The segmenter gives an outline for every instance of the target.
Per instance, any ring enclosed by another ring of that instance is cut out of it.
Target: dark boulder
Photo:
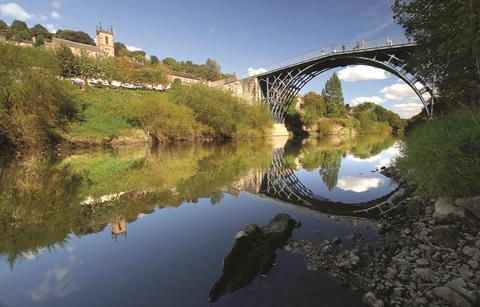
[[[294,220],[287,214],[278,214],[265,226],[260,228],[254,224],[249,225],[237,234],[234,246],[224,260],[224,265],[222,274],[218,280],[216,281],[209,294],[210,301],[214,302],[224,294],[231,293],[248,285],[257,276],[267,275],[275,262],[276,256],[276,250],[283,247],[290,238],[294,228],[299,227],[299,223]]]

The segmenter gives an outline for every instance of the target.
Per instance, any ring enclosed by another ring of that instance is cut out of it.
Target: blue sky
[[[272,63],[333,44],[365,38],[381,38],[390,35],[402,33],[402,29],[393,22],[391,7],[393,1],[377,0],[306,0],[302,1],[270,0],[261,1],[244,0],[240,1],[214,0],[203,1],[193,0],[160,1],[148,0],[124,1],[105,0],[101,1],[83,0],[0,0],[0,18],[9,23],[15,18],[24,20],[31,26],[37,23],[48,25],[48,29],[70,29],[86,31],[94,38],[96,25],[100,22],[107,26],[113,25],[116,41],[120,41],[132,48],[138,48],[162,58],[170,56],[180,60],[191,60],[197,63],[204,63],[207,58],[213,58],[220,62],[224,72],[246,73],[249,68],[260,68]],[[365,71],[364,67],[350,67],[350,71],[338,72],[346,78],[342,80],[346,102],[359,101],[358,97],[371,98],[387,108],[395,110],[404,116],[411,115],[418,110],[419,101],[405,85],[400,83],[396,77],[376,71]],[[316,78],[306,85],[302,92],[312,90],[319,92],[333,70]],[[375,76],[376,80],[363,80],[369,76]]]

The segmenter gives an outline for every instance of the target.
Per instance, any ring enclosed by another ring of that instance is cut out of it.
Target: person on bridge
[[[391,41],[390,37],[387,36],[386,45],[388,46],[392,46],[393,44],[392,39]]]

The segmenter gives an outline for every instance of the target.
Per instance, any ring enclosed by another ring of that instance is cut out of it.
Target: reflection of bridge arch
[[[395,38],[395,42],[391,40],[386,41],[371,41],[361,44],[351,45],[345,44],[337,46],[333,46],[330,52],[326,54],[321,51],[316,51],[304,56],[281,63],[276,67],[256,76],[259,82],[263,100],[267,103],[276,122],[283,122],[288,108],[291,101],[308,82],[323,72],[333,68],[351,65],[367,65],[386,70],[404,81],[417,95],[423,104],[428,115],[432,115],[432,102],[428,103],[423,94],[428,93],[433,98],[432,89],[420,78],[415,74],[415,70],[408,66],[405,62],[412,50],[417,47],[416,43],[410,41],[406,42],[403,38]]]
[[[401,197],[401,191],[398,190],[380,198],[371,201],[353,204],[348,204],[331,201],[324,197],[314,193],[303,184],[295,174],[284,157],[284,150],[275,148],[270,168],[264,175],[258,193],[268,197],[327,213],[338,215],[365,217],[383,214],[393,209],[396,198]]]

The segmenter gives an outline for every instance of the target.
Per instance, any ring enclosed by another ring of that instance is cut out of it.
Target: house
[[[96,46],[80,43],[53,37],[51,43],[45,43],[45,47],[49,49],[54,49],[64,45],[70,49],[74,55],[79,56],[83,52],[90,56],[95,58],[106,57],[114,56],[114,48],[113,29],[111,28],[108,30],[103,29],[101,23],[96,30]]]

